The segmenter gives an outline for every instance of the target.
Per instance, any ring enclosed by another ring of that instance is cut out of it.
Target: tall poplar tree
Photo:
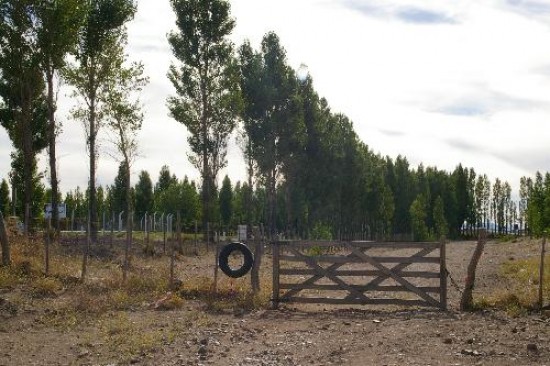
[[[236,24],[230,16],[230,5],[228,1],[220,0],[171,0],[171,4],[176,16],[177,31],[169,33],[168,39],[173,54],[181,64],[170,66],[168,77],[176,89],[177,96],[168,98],[168,106],[172,117],[186,126],[190,133],[188,140],[192,151],[189,159],[201,173],[202,181],[202,211],[203,229],[206,230],[206,224],[210,221],[215,210],[216,180],[218,173],[226,164],[227,145],[229,137],[235,126],[237,114],[240,108],[240,96],[238,85],[238,72],[233,55],[233,46],[228,37]]]
[[[91,238],[93,242],[97,241],[98,218],[96,184],[97,150],[96,141],[98,132],[103,123],[106,112],[104,108],[109,96],[109,88],[121,67],[120,48],[125,36],[124,24],[133,18],[136,10],[136,4],[131,0],[90,0],[82,30],[79,32],[76,56],[77,63],[68,68],[64,76],[75,89],[75,94],[84,101],[73,112],[75,118],[81,120],[84,124],[89,156],[89,203]]]
[[[40,68],[40,60],[37,52],[36,35],[34,25],[36,18],[33,6],[34,2],[30,0],[0,0],[0,123],[7,131],[17,152],[13,155],[22,159],[20,166],[23,185],[24,226],[27,233],[30,227],[33,205],[33,168],[36,164],[36,154],[45,147],[44,143],[46,114],[46,110],[44,94],[44,85]]]
[[[55,118],[56,107],[54,80],[65,65],[66,56],[76,50],[78,32],[81,28],[85,13],[86,5],[86,0],[42,0],[35,2],[35,8],[36,20],[35,24],[40,68],[42,72],[46,83],[47,95],[46,101],[47,107],[48,129],[47,133],[50,177],[51,187],[52,224],[55,229],[59,229],[58,224],[58,186],[56,152],[56,138],[59,126]]]
[[[0,211],[5,216],[3,217],[8,217],[10,214],[10,209],[11,205],[9,187],[7,181],[4,178],[0,184]]]

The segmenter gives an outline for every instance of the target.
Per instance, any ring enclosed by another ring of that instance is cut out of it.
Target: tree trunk
[[[92,96],[90,105],[89,136],[90,171],[89,192],[90,231],[90,237],[93,244],[97,243],[97,219],[96,184],[96,133],[96,124],[95,97]]]
[[[1,211],[0,212],[0,245],[2,252],[2,265],[5,266],[10,266],[11,264],[11,257],[9,240],[7,234],[4,221],[3,215]]]
[[[30,106],[23,102],[22,124],[23,126],[22,136],[23,142],[23,153],[24,165],[23,170],[25,191],[24,194],[24,230],[25,234],[28,234],[30,230],[31,220],[31,212],[33,191],[32,182],[33,181],[32,172],[34,164],[34,156],[32,144],[32,132],[31,125]]]
[[[47,81],[48,93],[47,97],[48,107],[48,132],[49,154],[50,177],[51,185],[51,207],[52,211],[51,220],[53,228],[56,232],[59,231],[58,195],[58,186],[56,160],[56,130],[54,97],[53,82],[53,72],[48,69],[47,72]]]
[[[248,183],[249,189],[245,193],[245,201],[246,223],[249,230],[250,230],[252,226],[252,217],[253,185],[253,181],[254,169],[252,155],[252,144],[249,137],[248,140],[248,144],[247,148],[248,152],[247,154],[248,172]]]
[[[130,263],[130,251],[132,243],[133,225],[133,217],[131,199],[130,169],[128,160],[126,160],[126,188],[125,186],[126,194],[126,198],[127,206],[126,204],[127,219],[126,238],[125,253],[123,271],[123,282],[126,282],[128,272]]]

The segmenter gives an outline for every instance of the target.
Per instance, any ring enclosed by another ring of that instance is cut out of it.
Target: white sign
[[[241,241],[246,241],[247,239],[247,225],[238,225],[238,240]]]
[[[59,219],[63,219],[66,218],[66,204],[64,203],[58,203],[58,213]],[[50,219],[52,215],[52,210],[51,203],[47,203],[44,208],[45,216],[46,219]]]

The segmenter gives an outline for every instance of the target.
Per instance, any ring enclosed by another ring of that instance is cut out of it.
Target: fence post
[[[216,237],[214,243],[215,247],[214,264],[214,286],[213,290],[214,294],[217,294],[218,274],[218,266],[219,246],[219,232],[217,232]]]
[[[51,239],[50,235],[51,227],[51,218],[48,218],[47,221],[45,237],[45,275],[49,277],[50,259],[50,243]]]
[[[196,219],[195,221],[195,228],[194,239],[195,251],[195,255],[198,255],[198,224]]]
[[[444,235],[440,240],[440,296],[441,310],[447,310],[447,280],[446,257],[446,243]]]
[[[546,234],[543,238],[541,249],[540,267],[539,270],[539,282],[538,297],[538,301],[539,311],[541,311],[543,307],[543,294],[544,272],[544,264],[545,254],[546,238]]]
[[[3,216],[1,210],[0,212],[0,246],[2,250],[2,266],[10,266],[11,264],[11,260],[10,245],[9,240],[6,229]]]
[[[460,311],[471,310],[473,303],[473,290],[475,282],[475,274],[478,263],[483,252],[486,241],[486,230],[481,230],[477,244],[469,264],[468,267],[466,281],[460,304]]]
[[[263,248],[263,239],[261,235],[258,227],[257,226],[252,229],[254,238],[254,260],[251,273],[251,281],[252,289],[254,294],[258,294],[260,290],[260,280],[259,273],[261,264],[261,260]]]
[[[115,214],[113,210],[112,215],[111,223],[110,240],[110,247],[113,248],[114,232]]]
[[[273,282],[272,286],[273,290],[272,299],[272,305],[273,309],[277,309],[279,304],[279,261],[280,247],[278,242],[271,243],[273,254],[273,277],[272,275]]]

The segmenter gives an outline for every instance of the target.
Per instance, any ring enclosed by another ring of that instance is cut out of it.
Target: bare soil
[[[245,311],[241,309],[212,310],[197,300],[186,299],[181,309],[166,311],[152,310],[154,299],[130,311],[117,311],[84,319],[73,319],[70,314],[55,314],[55,303],[74,295],[70,291],[48,298],[30,299],[24,302],[16,302],[25,288],[0,289],[0,365],[235,365],[515,365],[550,365],[550,321],[545,314],[533,313],[514,318],[502,312],[488,310],[471,313],[458,312],[460,291],[449,284],[449,312],[430,309],[390,308],[369,306],[338,307],[323,305],[285,305],[276,310]],[[513,286],[498,274],[503,262],[540,254],[539,241],[521,241],[506,243],[488,242],[478,268],[475,295],[489,295],[496,290]],[[447,246],[447,266],[452,277],[461,287],[475,242],[453,242]],[[211,252],[207,255],[184,257],[178,268],[178,277],[185,281],[212,275],[214,258]],[[269,275],[271,258],[266,255],[262,264],[265,274]],[[247,278],[234,281],[233,286],[240,286]]]

